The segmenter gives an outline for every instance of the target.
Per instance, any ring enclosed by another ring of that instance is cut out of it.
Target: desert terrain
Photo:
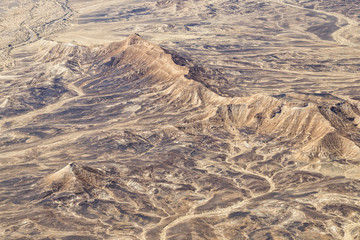
[[[89,239],[148,239],[152,240],[209,239],[360,239],[360,5],[354,1],[316,0],[213,0],[207,1],[185,0],[114,1],[82,0],[3,0],[0,10],[0,239],[62,240]]]

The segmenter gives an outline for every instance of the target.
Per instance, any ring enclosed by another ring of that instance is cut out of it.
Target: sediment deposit
[[[18,5],[0,10],[3,22],[11,16],[22,17],[16,29],[28,37],[17,38],[17,45],[8,46],[10,40],[4,40],[3,50],[12,56],[13,62],[0,72],[0,235],[2,239],[290,239],[360,239],[360,105],[358,67],[357,17],[351,10],[351,2],[343,4],[341,9],[332,1],[265,1],[257,4],[249,1],[151,1],[147,2],[111,1],[81,1],[57,2],[20,1]],[[63,9],[62,14],[36,15],[37,10],[33,10],[32,21],[26,20],[27,8],[36,9],[42,7]],[[51,30],[45,31],[47,21],[54,21]],[[10,15],[11,11],[24,11],[24,14]],[[1,22],[5,31],[12,31]],[[186,14],[194,16],[184,21]],[[135,30],[141,34],[130,33]]]

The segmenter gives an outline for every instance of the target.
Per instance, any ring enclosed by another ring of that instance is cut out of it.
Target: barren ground
[[[186,0],[134,1],[27,0],[5,1],[0,6],[0,183],[0,239],[307,239],[360,239],[360,49],[359,4],[353,1],[278,0],[244,1],[229,0],[195,1]]]

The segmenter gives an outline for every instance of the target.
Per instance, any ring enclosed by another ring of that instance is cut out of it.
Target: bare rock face
[[[16,177],[9,177],[17,170],[9,165],[2,168],[8,172],[8,180],[3,180],[2,208],[12,203],[13,209],[2,213],[2,235],[9,239],[29,235],[55,237],[61,232],[64,239],[88,238],[103,239],[115,239],[120,236],[126,239],[183,239],[191,237],[202,239],[260,239],[266,237],[277,239],[314,238],[327,239],[356,238],[359,234],[356,224],[360,184],[356,177],[360,158],[359,141],[359,109],[354,103],[341,99],[302,99],[295,96],[280,98],[259,94],[243,97],[222,96],[189,77],[189,67],[175,64],[172,60],[177,57],[133,34],[124,41],[94,48],[46,41],[37,42],[42,50],[24,57],[24,66],[20,61],[18,67],[32,71],[21,76],[22,82],[17,82],[23,94],[14,94],[4,107],[2,151],[4,155],[17,161],[17,165],[26,164],[23,175],[31,169],[35,173]],[[22,212],[21,221],[16,212]],[[55,167],[61,170],[50,173]],[[64,161],[73,162],[64,166]]]
[[[12,53],[17,65],[2,72],[0,94],[0,239],[263,239],[360,239],[360,105],[358,99],[348,92],[343,95],[303,91],[305,86],[271,94],[259,87],[256,94],[249,90],[239,94],[239,84],[222,71],[203,65],[187,56],[151,43],[137,34],[132,34],[122,41],[105,44],[88,44],[66,43],[43,39],[14,48]],[[197,5],[208,10],[197,16],[203,19],[217,18],[224,11],[216,0],[211,7],[201,1],[160,1],[147,3],[146,7],[127,11],[129,21],[136,15],[142,19],[151,8],[161,9],[157,13],[160,19],[167,10],[172,17],[191,15]],[[241,13],[250,17],[275,5],[282,5],[282,10],[295,7],[299,10],[313,9],[305,16],[329,21],[339,13],[324,14],[331,1],[312,5],[308,2],[274,1],[263,5],[243,0]],[[345,41],[346,25],[327,25],[333,31],[326,34],[314,25],[307,31],[323,41]],[[238,9],[235,1],[226,1],[226,14],[234,14]],[[78,24],[91,21],[92,15],[83,15]],[[97,14],[105,23],[114,10],[109,9],[108,15]],[[58,1],[58,5],[66,12],[68,2]],[[277,54],[263,56],[268,60],[271,56],[283,66]],[[78,13],[83,14],[96,5],[90,5]],[[354,18],[349,12],[343,19],[349,21]],[[279,29],[289,17],[284,14]],[[73,1],[73,7],[82,5],[81,1]],[[39,0],[37,7],[47,5]],[[292,65],[289,71],[300,67]],[[315,78],[324,77],[313,73]],[[291,55],[282,56],[285,60]]]
[[[87,193],[91,194],[92,190],[99,188],[101,189],[101,186],[104,185],[103,180],[104,173],[95,169],[84,166],[80,166],[73,163],[69,163],[66,167],[44,178],[40,186],[47,190],[51,191],[55,193],[58,192],[71,191],[77,193]]]

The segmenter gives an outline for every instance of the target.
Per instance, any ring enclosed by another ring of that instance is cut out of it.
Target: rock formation
[[[204,65],[209,58],[202,60],[193,60],[187,50],[183,52],[157,45],[136,34],[132,34],[123,40],[106,44],[91,43],[63,42],[41,37],[35,41],[22,41],[22,46],[13,47],[11,54],[16,61],[14,67],[1,71],[0,106],[0,239],[260,239],[360,239],[360,104],[356,94],[346,88],[342,94],[334,94],[323,91],[304,91],[306,82],[288,81],[291,86],[299,85],[299,89],[282,87],[273,92],[260,86],[246,84],[249,71],[256,72],[253,65],[245,67],[242,84],[227,65],[222,69]],[[196,17],[210,20],[208,25],[213,26],[213,19],[224,13],[233,14],[236,1],[227,1],[222,9],[216,0],[211,7],[199,1],[160,1],[127,11],[128,19],[148,17],[145,13],[154,8],[160,19],[167,10],[172,17],[180,16],[197,4],[208,11]],[[310,9],[306,16],[331,21],[339,12],[326,15],[326,3],[318,3],[310,8],[309,2],[273,1],[263,5],[243,0],[241,12],[251,15],[278,4],[289,12]],[[339,52],[353,48],[344,41],[348,28],[344,24],[335,29],[326,24],[334,31],[326,34],[313,26],[308,32],[319,38],[317,44],[327,41],[342,42]],[[293,61],[295,56],[277,54],[264,56],[262,75],[270,63],[287,73],[302,67],[293,65],[285,71],[281,58]],[[99,7],[95,1],[89,1],[89,8],[80,8],[77,18],[80,25],[94,20],[92,15],[83,15]],[[330,89],[335,80],[331,79],[325,83],[319,83],[314,89]],[[63,6],[63,15],[71,12],[67,2],[57,1],[56,6]],[[317,80],[330,76],[331,71],[322,73],[310,72]],[[97,14],[97,20],[108,21],[113,10],[108,9],[108,15]],[[45,28],[43,20],[34,18],[32,30],[37,23]],[[84,6],[80,1],[72,1],[72,7]],[[350,13],[343,17],[348,23],[353,17]],[[210,55],[219,51],[208,46]],[[38,1],[37,7],[47,6],[45,2]],[[282,19],[284,25],[288,18],[284,12]],[[354,63],[350,68],[356,72]],[[335,92],[341,92],[340,86]]]

